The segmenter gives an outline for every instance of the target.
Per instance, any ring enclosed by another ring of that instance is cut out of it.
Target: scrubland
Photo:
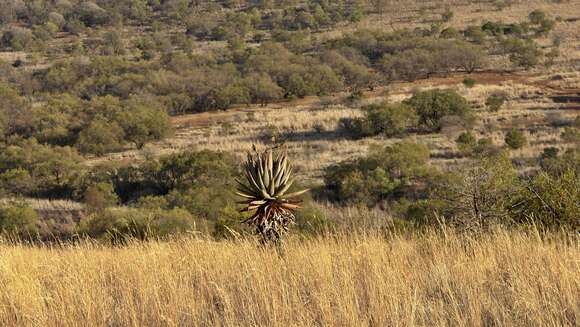
[[[580,324],[580,211],[579,157],[580,123],[580,0],[280,1],[100,1],[0,0],[0,59],[0,326],[575,326]],[[241,157],[253,148],[281,147],[293,161],[299,186],[310,187],[289,238],[279,247],[259,245],[252,237],[233,191],[234,177],[240,177]],[[437,127],[417,122],[401,125],[400,107],[421,116],[421,105],[404,107],[405,102],[434,90],[453,93],[460,100],[443,104]],[[345,122],[368,122],[373,105],[383,112],[374,123],[384,128],[373,132],[345,128]],[[494,110],[486,102],[495,95],[503,102]],[[465,112],[450,111],[458,102],[467,108]],[[524,139],[515,147],[507,139]],[[2,240],[17,234],[21,240]]]
[[[438,325],[471,326],[575,326],[580,318],[580,250],[578,237],[561,234],[541,235],[533,232],[511,232],[497,230],[491,234],[467,236],[448,232],[427,232],[420,236],[388,235],[351,235],[309,239],[291,238],[279,249],[262,247],[249,240],[218,242],[193,238],[164,242],[136,242],[123,247],[114,248],[88,243],[55,247],[30,247],[22,245],[0,244],[0,320],[4,326],[208,326],[220,325],[231,326],[429,326]]]

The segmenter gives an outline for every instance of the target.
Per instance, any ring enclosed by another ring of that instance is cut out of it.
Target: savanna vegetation
[[[363,102],[364,95],[380,87],[456,74],[466,75],[462,83],[468,90],[479,87],[472,74],[502,62],[505,71],[528,71],[541,65],[551,67],[562,40],[555,37],[550,47],[538,45],[557,27],[557,19],[538,8],[514,23],[487,20],[478,25],[451,26],[454,14],[450,6],[436,7],[424,27],[381,29],[358,28],[334,36],[329,33],[382,14],[393,4],[388,1],[203,1],[194,3],[175,1],[37,1],[9,0],[0,11],[0,46],[7,53],[24,53],[12,61],[0,60],[0,193],[3,198],[2,232],[36,239],[94,237],[118,241],[127,237],[148,239],[195,231],[221,238],[248,232],[239,222],[249,217],[239,211],[233,181],[243,176],[238,152],[192,149],[165,155],[147,154],[147,144],[166,140],[174,134],[173,118],[183,114],[271,104],[310,96],[329,97],[344,93],[344,104],[361,110],[362,116],[341,118],[334,130],[344,140],[396,139],[387,145],[370,146],[366,155],[328,163],[312,186],[303,211],[296,218],[299,228],[316,230],[336,228],[336,223],[319,208],[325,202],[345,207],[362,205],[382,210],[403,226],[429,226],[443,219],[472,227],[498,224],[510,226],[521,222],[578,229],[578,201],[564,202],[578,197],[577,123],[566,121],[560,137],[569,147],[545,152],[525,162],[526,171],[509,154],[521,150],[532,142],[524,127],[505,129],[500,143],[473,131],[484,120],[480,108],[458,91],[450,88],[414,89],[406,99]],[[444,132],[452,129],[461,131],[453,139],[459,151],[453,155],[471,162],[453,171],[431,164],[433,157],[430,147],[406,138]],[[26,204],[29,198],[70,200],[84,203],[82,217],[60,229],[58,223],[45,224]],[[245,184],[241,191],[254,203],[266,201],[286,185],[271,178],[265,181],[265,195]],[[87,160],[133,149],[145,153],[145,161],[105,161],[87,165]],[[505,92],[495,91],[488,94],[483,105],[491,115],[502,112],[510,96]],[[297,138],[272,129],[251,141],[276,144]],[[321,126],[314,126],[318,133],[328,132]],[[567,194],[559,200],[555,194]]]
[[[0,325],[46,326],[109,325],[273,325],[532,325],[575,326],[580,319],[578,267],[580,220],[580,87],[577,3],[570,1],[229,0],[219,1],[163,0],[2,0],[0,12]]]

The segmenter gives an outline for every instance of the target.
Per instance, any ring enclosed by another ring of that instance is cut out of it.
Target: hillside
[[[433,214],[451,217],[465,214],[444,204],[451,195],[440,192],[455,182],[453,175],[468,176],[471,168],[504,161],[491,156],[505,156],[519,184],[505,193],[524,192],[524,182],[544,173],[559,179],[568,168],[577,173],[580,97],[580,3],[576,1],[202,1],[34,1],[10,0],[0,11],[0,147],[0,194],[7,205],[31,206],[46,222],[24,227],[50,235],[75,235],[79,223],[108,207],[144,210],[155,208],[167,211],[184,209],[202,230],[219,234],[221,224],[239,230],[239,216],[231,190],[241,159],[255,144],[259,148],[282,147],[292,159],[301,184],[314,188],[307,200],[306,215],[327,216],[331,207],[365,206],[369,210],[382,210],[382,220],[402,219],[416,225],[415,205],[423,210],[421,221],[433,219]],[[401,155],[402,167],[364,167],[365,162],[381,155]],[[60,203],[71,203],[71,213],[64,214]],[[575,184],[563,186],[574,197]],[[509,220],[526,220],[521,212]],[[571,213],[554,215],[561,221]],[[579,208],[572,202],[571,215]]]

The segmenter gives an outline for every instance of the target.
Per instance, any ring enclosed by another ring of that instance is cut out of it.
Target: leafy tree
[[[71,188],[75,180],[82,172],[81,159],[74,149],[67,147],[56,147],[40,144],[35,139],[29,139],[19,143],[8,146],[0,153],[0,174],[12,173],[18,171],[22,173],[26,172],[32,182],[27,189],[21,191],[27,195],[34,195],[39,196],[49,194],[54,197],[71,195],[72,191]]]
[[[340,52],[335,50],[327,51],[321,56],[321,60],[331,67],[338,75],[342,77],[346,85],[350,86],[351,91],[359,90],[371,86],[372,78],[367,67],[355,61],[356,60],[361,60],[361,58],[356,58],[357,56],[356,52],[351,54],[354,60],[348,58]]]
[[[85,71],[79,61],[73,59],[55,63],[43,73],[39,75],[39,81],[45,90],[56,92],[65,92],[73,90],[80,82],[83,78],[83,74]]]
[[[119,201],[117,194],[115,192],[113,185],[109,183],[104,183],[100,182],[90,186],[85,190],[83,198],[84,202],[91,210],[98,211],[103,209],[109,207],[116,205]]]
[[[419,92],[415,94],[409,99],[403,102],[415,109],[419,118],[419,123],[424,127],[430,130],[439,130],[441,126],[441,119],[446,116],[452,115],[467,118],[471,111],[466,99],[461,96],[452,90],[443,90],[436,89],[432,90]]]
[[[232,189],[232,179],[239,174],[232,157],[223,153],[209,151],[187,152],[169,155],[156,160],[149,161],[137,169],[124,169],[116,173],[115,186],[120,198],[124,201],[136,200],[147,195],[155,195],[155,197],[148,197],[146,203],[156,203],[165,209],[178,208],[184,208],[196,216],[204,219],[213,224],[224,214],[232,217],[232,211],[236,212],[235,197],[233,192],[227,191]],[[242,215],[236,214],[235,216],[240,219]]]
[[[384,72],[389,79],[394,80],[401,79],[411,81],[421,78],[427,78],[431,74],[435,72],[435,66],[432,52],[424,49],[411,49],[397,54],[386,54],[381,58],[380,63],[381,70]]]
[[[324,179],[326,188],[332,199],[345,203],[365,203],[372,206],[395,195],[402,196],[410,186],[416,182],[429,176],[431,172],[426,165],[430,153],[426,146],[407,142],[401,142],[382,149],[376,149],[367,157],[352,161],[346,161],[330,167],[325,170]]]
[[[103,25],[107,23],[110,18],[106,10],[101,7],[95,3],[90,1],[86,1],[78,5],[75,9],[75,13],[82,22],[87,26],[94,27],[98,25]]]
[[[460,172],[457,177],[447,181],[443,187],[439,188],[437,197],[446,201],[443,214],[456,224],[465,229],[472,229],[487,228],[491,225],[498,223],[509,223],[511,206],[520,188],[518,183],[517,174],[507,154],[498,154],[478,160],[470,167]]]
[[[125,139],[134,143],[138,148],[142,148],[147,142],[159,140],[170,134],[172,130],[172,126],[168,116],[165,110],[148,106],[143,104],[135,104],[129,106],[127,109],[119,113],[116,119],[124,131]]]
[[[273,101],[280,99],[283,95],[283,89],[275,83],[272,80],[269,76],[265,75],[253,75],[245,79],[244,83],[249,89],[252,102],[262,104],[260,105],[264,106]]]
[[[370,135],[377,135],[381,134],[389,137],[401,135],[410,128],[416,126],[418,119],[417,115],[411,106],[403,104],[394,104],[380,103],[382,104],[372,105],[365,108],[365,118],[366,122],[370,128]]]
[[[283,87],[286,91],[286,96],[292,97],[293,96],[300,97],[300,98],[313,93],[312,89],[308,88],[311,87],[306,82],[301,75],[295,73],[290,75],[287,81]]]
[[[514,208],[513,217],[519,222],[526,223],[533,221],[538,225],[550,228],[565,227],[577,232],[580,231],[580,203],[578,200],[580,197],[580,178],[577,171],[569,169],[564,171],[559,175],[553,176],[543,172],[539,174],[527,183],[519,195],[518,201],[513,202],[517,204]]]
[[[510,51],[509,58],[512,63],[517,66],[527,69],[531,68],[539,64],[542,53],[534,42],[524,42],[517,40],[512,45]]]
[[[157,186],[161,193],[166,193],[174,189],[181,190],[185,190],[195,186],[206,186],[223,185],[229,183],[229,178],[233,178],[237,174],[233,164],[233,158],[225,154],[209,151],[202,151],[200,152],[184,152],[163,157],[149,166],[144,167],[147,175]]]
[[[37,233],[38,229],[37,226],[39,218],[35,211],[23,203],[18,203],[10,205],[4,205],[0,206],[0,232],[3,234],[7,234],[11,236],[22,236],[20,237],[32,236]]]
[[[85,128],[80,132],[75,146],[83,153],[90,153],[98,155],[102,155],[106,153],[115,151],[120,149],[124,143],[124,139],[125,135],[123,130],[116,122],[112,122],[100,117],[95,119]]]
[[[480,46],[467,44],[463,43],[457,43],[455,46],[451,47],[446,51],[448,53],[443,53],[442,56],[448,56],[451,61],[457,66],[461,69],[470,74],[478,69],[484,67],[486,62],[484,50]]]
[[[250,100],[250,90],[246,86],[241,83],[235,84],[228,85],[215,92],[215,99],[216,103],[215,108],[225,110],[232,106],[236,104],[249,104]]]
[[[6,136],[14,134],[22,134],[26,133],[30,125],[30,120],[29,105],[26,99],[18,94],[16,90],[6,84],[0,83],[0,131],[4,133],[0,135],[0,139]]]
[[[81,101],[77,98],[68,94],[62,94],[58,97],[51,97],[45,104],[33,108],[32,135],[40,142],[61,145],[69,145],[73,143],[76,135],[83,125],[85,120],[87,119],[87,115],[84,111]]]

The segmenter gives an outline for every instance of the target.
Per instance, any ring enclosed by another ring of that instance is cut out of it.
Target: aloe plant
[[[300,207],[301,200],[297,198],[309,190],[305,189],[289,193],[289,191],[294,184],[293,171],[291,164],[286,154],[282,152],[274,153],[274,149],[269,149],[263,152],[259,152],[255,149],[248,153],[244,166],[244,171],[247,183],[238,180],[238,189],[236,194],[245,199],[239,203],[246,205],[241,211],[255,211],[253,215],[243,222],[255,227],[256,234],[261,236],[263,242],[279,242],[284,234],[288,232],[290,226],[295,220],[295,210]]]

